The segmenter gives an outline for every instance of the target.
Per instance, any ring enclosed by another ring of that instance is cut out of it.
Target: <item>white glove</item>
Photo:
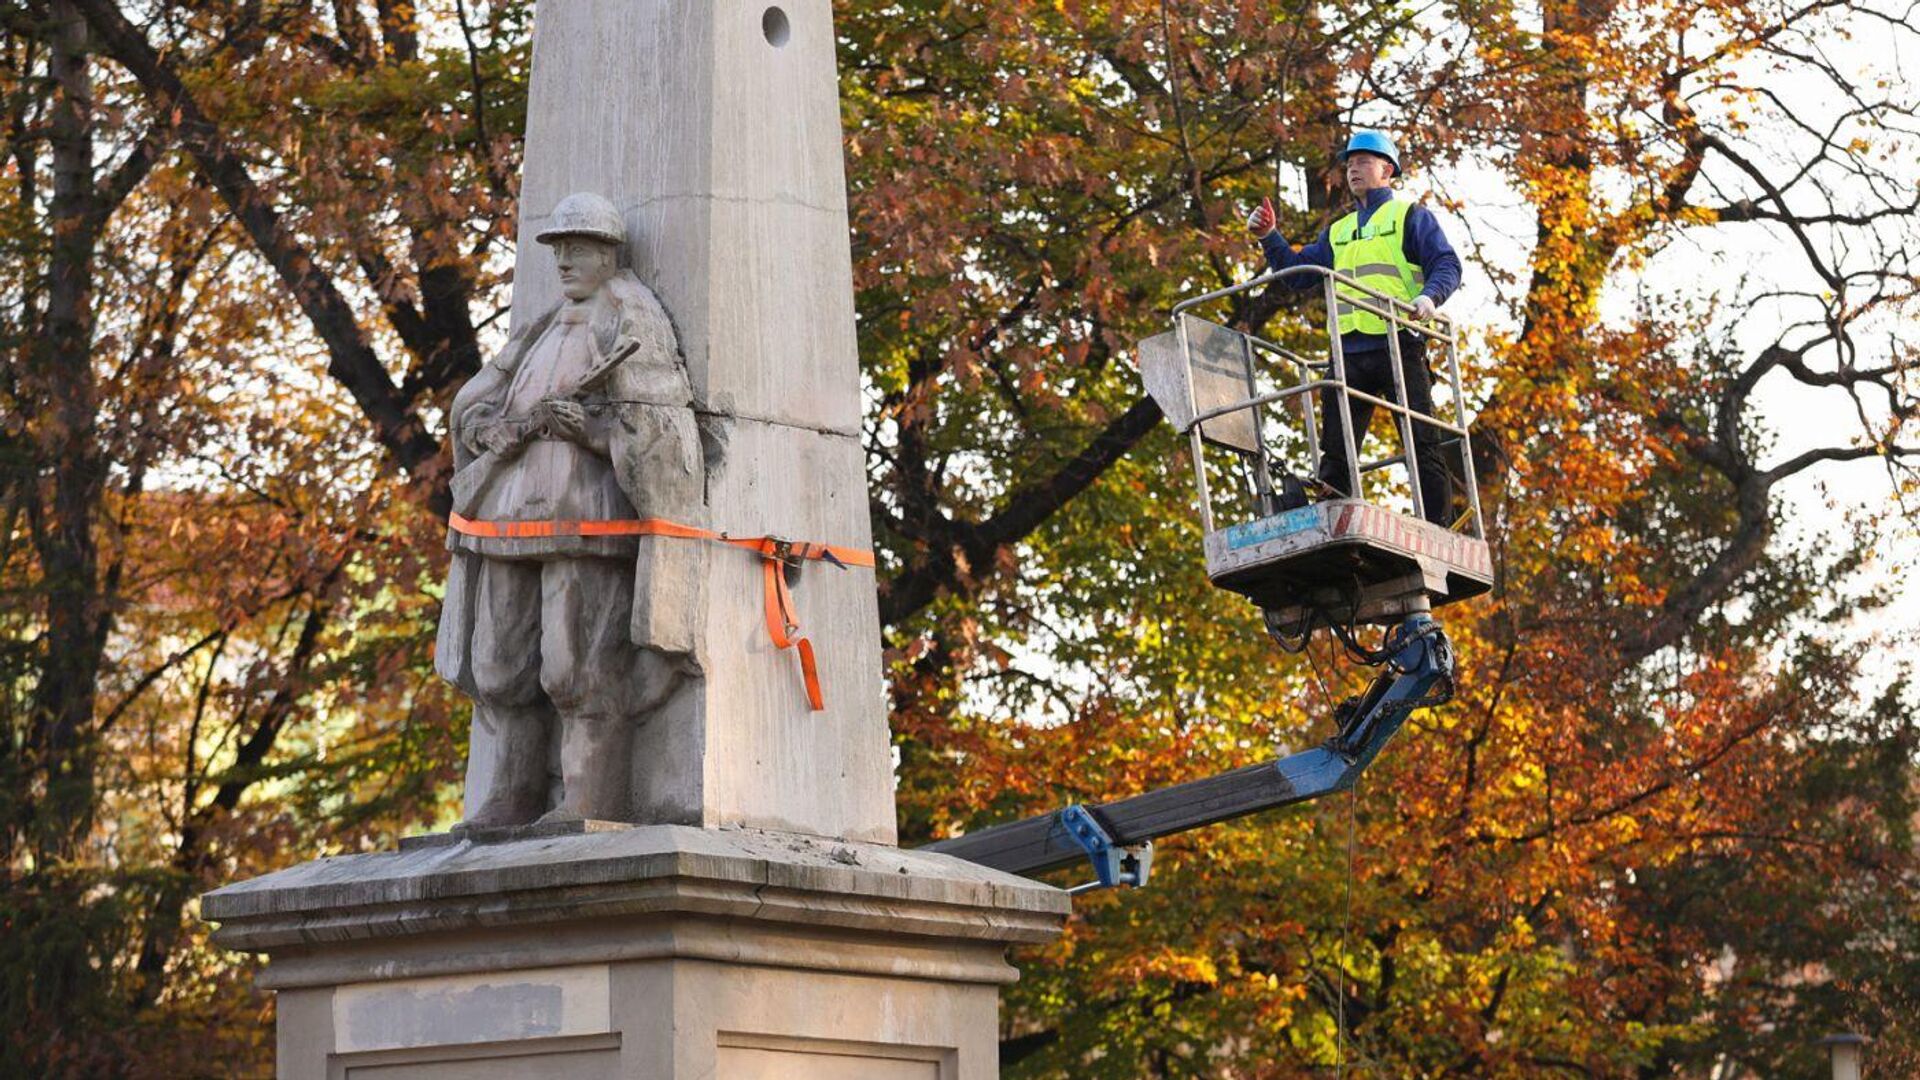
[[[1422,294],[1413,302],[1413,316],[1415,320],[1423,322],[1432,320],[1436,313],[1436,305],[1430,296]]]
[[[1247,227],[1256,239],[1262,239],[1276,228],[1276,215],[1270,198],[1263,198],[1262,203],[1251,211],[1247,220]]]

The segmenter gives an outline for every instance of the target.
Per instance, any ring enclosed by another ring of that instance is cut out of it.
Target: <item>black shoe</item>
[[[1272,504],[1272,513],[1281,513],[1308,505],[1309,499],[1305,484],[1296,476],[1290,473],[1282,473],[1277,478],[1279,487],[1270,497]]]

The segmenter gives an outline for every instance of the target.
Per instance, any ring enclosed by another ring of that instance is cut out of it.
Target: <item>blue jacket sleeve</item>
[[[1416,205],[1408,209],[1403,250],[1408,259],[1423,270],[1426,279],[1421,294],[1431,297],[1437,306],[1444,303],[1459,286],[1462,279],[1462,263],[1446,237],[1435,215],[1423,207]]]
[[[1327,231],[1323,229],[1316,240],[1296,252],[1277,230],[1269,233],[1260,240],[1269,268],[1278,271],[1301,265],[1316,265],[1331,270],[1333,263],[1333,254]],[[1296,291],[1304,291],[1320,287],[1322,281],[1316,276],[1302,275],[1285,281],[1288,287]]]

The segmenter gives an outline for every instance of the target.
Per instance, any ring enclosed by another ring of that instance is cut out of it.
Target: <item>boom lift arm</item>
[[[1097,881],[1074,891],[1102,886],[1146,884],[1153,840],[1230,819],[1310,800],[1349,789],[1414,710],[1444,703],[1451,695],[1454,664],[1451,646],[1438,623],[1427,612],[1416,612],[1390,630],[1380,651],[1383,667],[1365,693],[1342,704],[1336,712],[1338,732],[1320,746],[1279,759],[1097,806],[1079,806],[990,828],[933,844],[926,848],[1015,874],[1030,874],[1090,858]]]

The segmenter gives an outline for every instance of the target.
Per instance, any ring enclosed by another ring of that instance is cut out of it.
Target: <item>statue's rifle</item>
[[[527,417],[502,417],[484,422],[488,427],[512,425],[516,430],[513,442],[486,450],[454,474],[452,485],[455,509],[470,512],[496,476],[499,466],[507,459],[518,454],[528,443],[551,433],[552,419],[548,402],[565,400],[584,403],[586,396],[640,348],[640,341],[630,336],[623,336],[609,355],[593,366],[565,392],[542,399]]]

